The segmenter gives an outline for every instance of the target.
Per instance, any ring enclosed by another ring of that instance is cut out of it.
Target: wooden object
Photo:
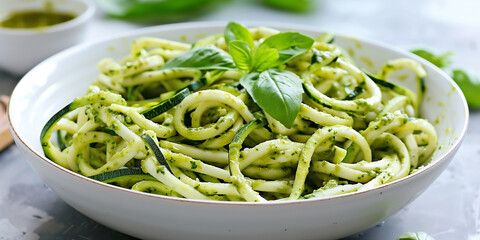
[[[10,97],[4,96],[0,96],[0,151],[4,150],[7,147],[13,143],[13,138],[10,132],[8,123],[7,114],[7,109],[9,98]]]

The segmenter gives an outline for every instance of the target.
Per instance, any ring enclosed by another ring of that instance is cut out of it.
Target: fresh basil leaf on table
[[[191,16],[203,15],[223,2],[218,0],[97,0],[96,3],[109,15],[117,18],[121,18],[129,20],[145,20],[149,22],[162,23],[184,21],[193,17]]]
[[[447,72],[458,85],[464,94],[467,102],[469,106],[473,107],[480,108],[480,81],[479,77],[469,73],[465,70],[457,69],[451,69],[450,66],[452,62],[451,57],[453,54],[449,52],[442,54],[436,54],[426,50],[412,50],[411,52],[421,57]]]
[[[312,9],[314,1],[312,0],[294,0],[296,1],[288,0],[263,0],[263,3],[271,7],[286,11],[301,13],[302,12],[306,12]]]
[[[435,239],[427,234],[428,233],[422,232],[410,232],[403,234],[396,240],[435,240]]]
[[[421,49],[415,49],[417,50],[412,50],[411,52],[417,55],[434,64],[435,65],[440,68],[444,68],[448,66],[452,63],[452,59],[451,58],[453,55],[453,53],[449,52],[441,54],[435,54],[429,51]]]
[[[453,80],[457,83],[464,94],[467,101],[470,106],[475,107],[480,107],[480,78],[471,74],[469,75],[466,71],[458,69],[454,69],[453,71],[452,69],[452,76]]]

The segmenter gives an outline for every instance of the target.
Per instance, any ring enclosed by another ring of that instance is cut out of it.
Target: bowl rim
[[[465,123],[462,127],[459,137],[455,139],[453,143],[448,146],[449,149],[430,163],[411,174],[402,178],[365,191],[347,193],[328,197],[286,201],[258,202],[221,201],[190,199],[158,195],[136,191],[97,181],[62,167],[35,150],[24,141],[17,132],[15,126],[11,122],[11,105],[13,101],[9,102],[8,118],[11,131],[24,146],[39,159],[63,172],[80,179],[112,190],[119,190],[136,196],[157,199],[161,201],[184,202],[182,203],[230,206],[276,206],[298,204],[310,204],[331,201],[337,199],[364,195],[379,191],[381,195],[384,189],[396,186],[404,182],[409,181],[425,172],[433,171],[433,169],[457,151],[461,144],[465,136],[469,121],[469,110],[465,97],[456,83],[452,80],[450,76],[433,64],[422,58],[401,48],[361,36],[354,36],[329,31],[335,36],[353,39],[379,47],[388,49],[406,56],[415,60],[426,66],[444,78],[452,84],[456,93],[461,97],[462,105],[464,112]],[[226,26],[229,21],[200,21],[194,22],[178,23],[147,27],[123,32],[93,41],[89,41],[66,49],[46,59],[29,71],[19,82],[36,72],[35,70],[50,62],[80,51],[89,47],[116,39],[126,38],[136,35],[149,34],[172,30],[198,28],[217,28]],[[247,26],[264,26],[285,29],[298,29],[298,31],[325,32],[325,29],[318,28],[308,25],[262,21],[238,21]],[[12,92],[13,97],[21,84],[17,84]]]
[[[95,3],[91,0],[66,0],[68,1],[81,3],[85,5],[85,10],[79,14],[79,15],[68,21],[46,27],[29,29],[23,28],[12,28],[0,27],[0,35],[23,36],[38,35],[52,33],[61,31],[72,28],[78,25],[91,19],[94,14],[96,10]]]

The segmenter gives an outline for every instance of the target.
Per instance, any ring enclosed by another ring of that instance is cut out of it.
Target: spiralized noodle
[[[428,161],[436,147],[436,131],[428,121],[418,117],[423,95],[422,81],[426,74],[421,65],[411,59],[397,59],[387,62],[376,75],[369,75],[360,70],[342,49],[332,43],[316,41],[311,49],[284,64],[282,68],[294,73],[303,80],[304,93],[299,112],[292,127],[288,128],[260,108],[239,83],[242,72],[235,70],[165,69],[160,68],[170,60],[191,50],[195,45],[148,37],[142,37],[132,43],[130,54],[120,61],[105,59],[98,63],[99,75],[89,88],[87,94],[74,102],[79,107],[72,107],[51,128],[52,134],[44,145],[48,150],[48,156],[59,165],[88,177],[125,168],[142,168],[143,174],[129,175],[107,182],[137,191],[176,197],[208,200],[261,202],[318,198],[371,189],[409,175]],[[172,98],[182,90],[198,82],[203,86],[190,92],[179,103],[157,116],[150,118],[144,113],[161,102]],[[383,80],[399,69],[407,69],[416,76],[420,87],[414,91]],[[261,27],[249,29],[256,45],[279,31],[273,29]],[[153,138],[168,163],[168,168],[159,161],[142,138],[144,133]],[[202,39],[202,45],[210,45],[229,52],[222,34]]]

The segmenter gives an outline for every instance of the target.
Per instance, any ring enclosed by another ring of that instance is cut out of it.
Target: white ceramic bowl
[[[9,115],[11,127],[16,143],[34,169],[59,196],[78,211],[103,224],[124,233],[141,238],[153,239],[334,239],[350,235],[373,226],[397,211],[420,195],[448,165],[458,148],[465,133],[468,119],[468,110],[464,97],[455,83],[438,68],[406,51],[372,41],[339,36],[335,37],[335,43],[354,52],[354,57],[362,68],[377,70],[388,60],[403,57],[413,58],[425,66],[429,76],[425,79],[427,89],[421,115],[433,122],[438,132],[439,149],[435,153],[431,164],[414,174],[372,190],[319,199],[287,202],[265,203],[216,202],[173,198],[137,192],[97,182],[63,168],[44,157],[39,139],[40,132],[44,124],[54,113],[77,97],[84,95],[88,86],[97,75],[96,63],[105,56],[120,58],[126,54],[133,39],[148,35],[174,40],[194,41],[197,37],[222,32],[226,23],[204,22],[169,25],[143,29],[96,42],[76,46],[50,58],[31,70],[18,84],[11,97]],[[281,30],[294,30],[313,36],[319,35],[320,31],[312,27],[291,26],[268,24]],[[372,64],[365,64],[364,57],[369,57]]]
[[[66,12],[75,14],[77,17],[69,21],[44,28],[38,29],[16,29],[0,27],[0,64],[0,68],[15,75],[20,75],[24,74],[33,67],[48,57],[83,40],[88,20],[92,17],[95,10],[95,4],[90,0],[0,0],[0,21],[8,17],[12,12],[38,10],[44,10],[46,5],[52,6],[53,11]]]

